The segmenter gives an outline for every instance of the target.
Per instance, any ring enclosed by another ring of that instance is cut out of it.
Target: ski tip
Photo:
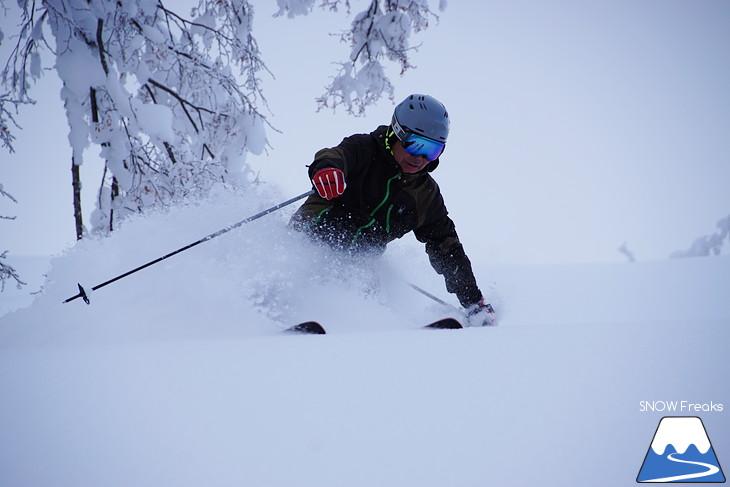
[[[463,327],[459,321],[454,318],[445,318],[440,320],[436,321],[425,326],[425,328],[436,329],[462,329]]]
[[[289,333],[310,334],[314,334],[321,335],[326,334],[326,332],[322,325],[315,321],[309,321],[298,324],[286,329],[285,332]]]

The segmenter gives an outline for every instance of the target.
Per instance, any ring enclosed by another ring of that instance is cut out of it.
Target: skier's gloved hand
[[[312,179],[314,186],[320,197],[330,200],[343,194],[345,190],[346,186],[344,174],[340,169],[334,168],[323,168],[316,172]]]
[[[491,326],[496,325],[496,319],[493,307],[488,303],[485,302],[483,297],[479,302],[466,308],[468,324],[468,326],[476,327],[481,326]]]

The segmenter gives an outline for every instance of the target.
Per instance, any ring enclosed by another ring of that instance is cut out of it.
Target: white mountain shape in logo
[[[691,444],[695,445],[701,454],[705,454],[712,446],[699,417],[670,417],[662,419],[651,445],[652,450],[659,455],[663,455],[666,448],[669,444],[673,445],[679,455],[685,452]]]

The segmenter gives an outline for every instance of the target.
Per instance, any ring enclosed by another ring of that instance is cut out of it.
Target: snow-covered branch
[[[4,67],[0,77],[4,85],[9,87],[18,103],[34,103],[29,95],[29,91],[34,81],[41,77],[41,62],[39,48],[45,45],[42,31],[44,23],[47,19],[45,11],[40,12],[36,7],[36,1],[19,0],[18,4],[22,7],[21,20],[18,26],[17,41]],[[4,0],[1,4],[4,8]]]
[[[428,0],[368,0],[366,8],[354,17],[349,29],[334,35],[351,48],[348,60],[336,63],[337,72],[326,87],[323,95],[317,98],[318,109],[327,108],[335,109],[343,105],[349,114],[363,115],[367,107],[377,102],[381,97],[386,96],[392,100],[395,88],[385,72],[384,60],[398,64],[401,75],[413,67],[409,55],[418,48],[410,45],[410,36],[429,27],[429,19],[438,19],[437,15],[430,9]],[[295,17],[309,14],[314,7],[315,0],[277,0],[279,9],[275,16]],[[349,14],[352,8],[350,0],[320,0],[319,5],[321,9],[337,12],[342,8]],[[439,0],[439,10],[445,10],[446,0]]]
[[[17,41],[0,74],[0,85],[5,86],[10,92],[0,93],[0,139],[2,146],[10,152],[14,152],[13,142],[16,138],[13,134],[13,128],[20,129],[14,118],[13,112],[17,113],[20,105],[36,103],[29,95],[29,90],[35,80],[41,76],[41,67],[39,49],[39,44],[43,44],[41,30],[44,19],[43,14],[37,19],[34,4],[32,9],[24,10],[18,26]],[[7,11],[4,0],[0,0],[0,9]],[[0,44],[6,36],[0,29]]]
[[[306,15],[310,13],[314,4],[314,0],[277,0],[277,4],[280,9],[273,16],[281,16],[286,14],[290,18],[302,15]]]
[[[8,251],[3,251],[0,255],[0,292],[3,292],[7,281],[15,281],[16,287],[19,289],[27,283],[22,281],[19,276],[16,270],[11,266],[5,262],[4,262],[7,256]]]
[[[410,45],[411,32],[418,32],[427,28],[429,18],[439,18],[431,10],[427,0],[371,0],[367,9],[357,14],[349,30],[339,34],[340,40],[350,45],[350,55],[347,61],[339,63],[338,71],[317,101],[319,108],[334,108],[343,105],[350,114],[361,115],[365,112],[366,107],[375,103],[384,95],[393,98],[394,88],[384,69],[383,59],[399,64],[401,74],[414,67],[410,62],[409,54],[418,48]],[[339,1],[323,1],[323,7],[337,10]],[[350,8],[349,2],[345,2],[346,8]]]
[[[19,288],[27,283],[22,281],[14,268],[5,262],[4,262],[7,256],[8,251],[4,251],[0,253],[0,292],[4,291],[6,281],[13,280],[16,282],[16,286]],[[4,191],[2,183],[0,185],[0,197],[4,197],[9,199],[15,203],[18,201],[10,194]],[[0,220],[12,220],[16,217],[9,217],[0,215]]]
[[[17,201],[11,194],[4,191],[3,185],[0,182],[0,196],[5,197],[9,199],[15,203],[17,203]],[[0,215],[0,219],[7,220],[13,220],[17,217],[10,217],[2,215]]]
[[[17,122],[15,120],[13,114],[8,108],[12,106],[16,113],[20,102],[20,101],[12,98],[7,94],[0,94],[0,144],[10,152],[14,152],[13,143],[15,137],[12,133],[11,129],[11,125],[18,128]]]

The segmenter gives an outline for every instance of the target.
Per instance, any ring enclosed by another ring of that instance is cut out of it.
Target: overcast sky
[[[450,113],[452,131],[441,165],[435,174],[468,252],[496,264],[573,262],[626,260],[616,249],[625,241],[639,260],[665,259],[672,251],[687,248],[695,237],[715,231],[715,222],[730,212],[730,2],[719,0],[544,1],[540,0],[463,2],[453,0],[426,32],[415,35],[411,42],[422,46],[411,57],[417,68],[400,78],[395,65],[388,71],[396,88],[396,103],[412,92],[428,93],[443,101]],[[276,78],[264,78],[264,87],[272,113],[269,119],[282,133],[269,132],[269,154],[248,158],[264,180],[279,186],[285,199],[309,189],[305,168],[318,148],[335,145],[350,133],[367,132],[389,121],[394,105],[387,99],[369,110],[366,117],[353,118],[342,111],[315,113],[315,100],[336,68],[332,63],[348,56],[348,48],[328,34],[346,28],[349,18],[316,9],[310,16],[296,19],[272,18],[276,2],[256,1],[254,30],[265,61]],[[0,220],[0,248],[19,254],[54,254],[73,243],[74,234],[67,126],[58,94],[59,82],[52,72],[35,89],[38,105],[23,109],[15,154],[0,152],[0,183],[20,201],[16,206],[0,199],[0,214],[18,215],[15,221]],[[90,212],[101,175],[89,160],[84,168],[85,206]],[[4,62],[11,39],[7,19],[2,20],[6,38],[0,50]],[[354,0],[353,9],[359,11],[365,2]]]

